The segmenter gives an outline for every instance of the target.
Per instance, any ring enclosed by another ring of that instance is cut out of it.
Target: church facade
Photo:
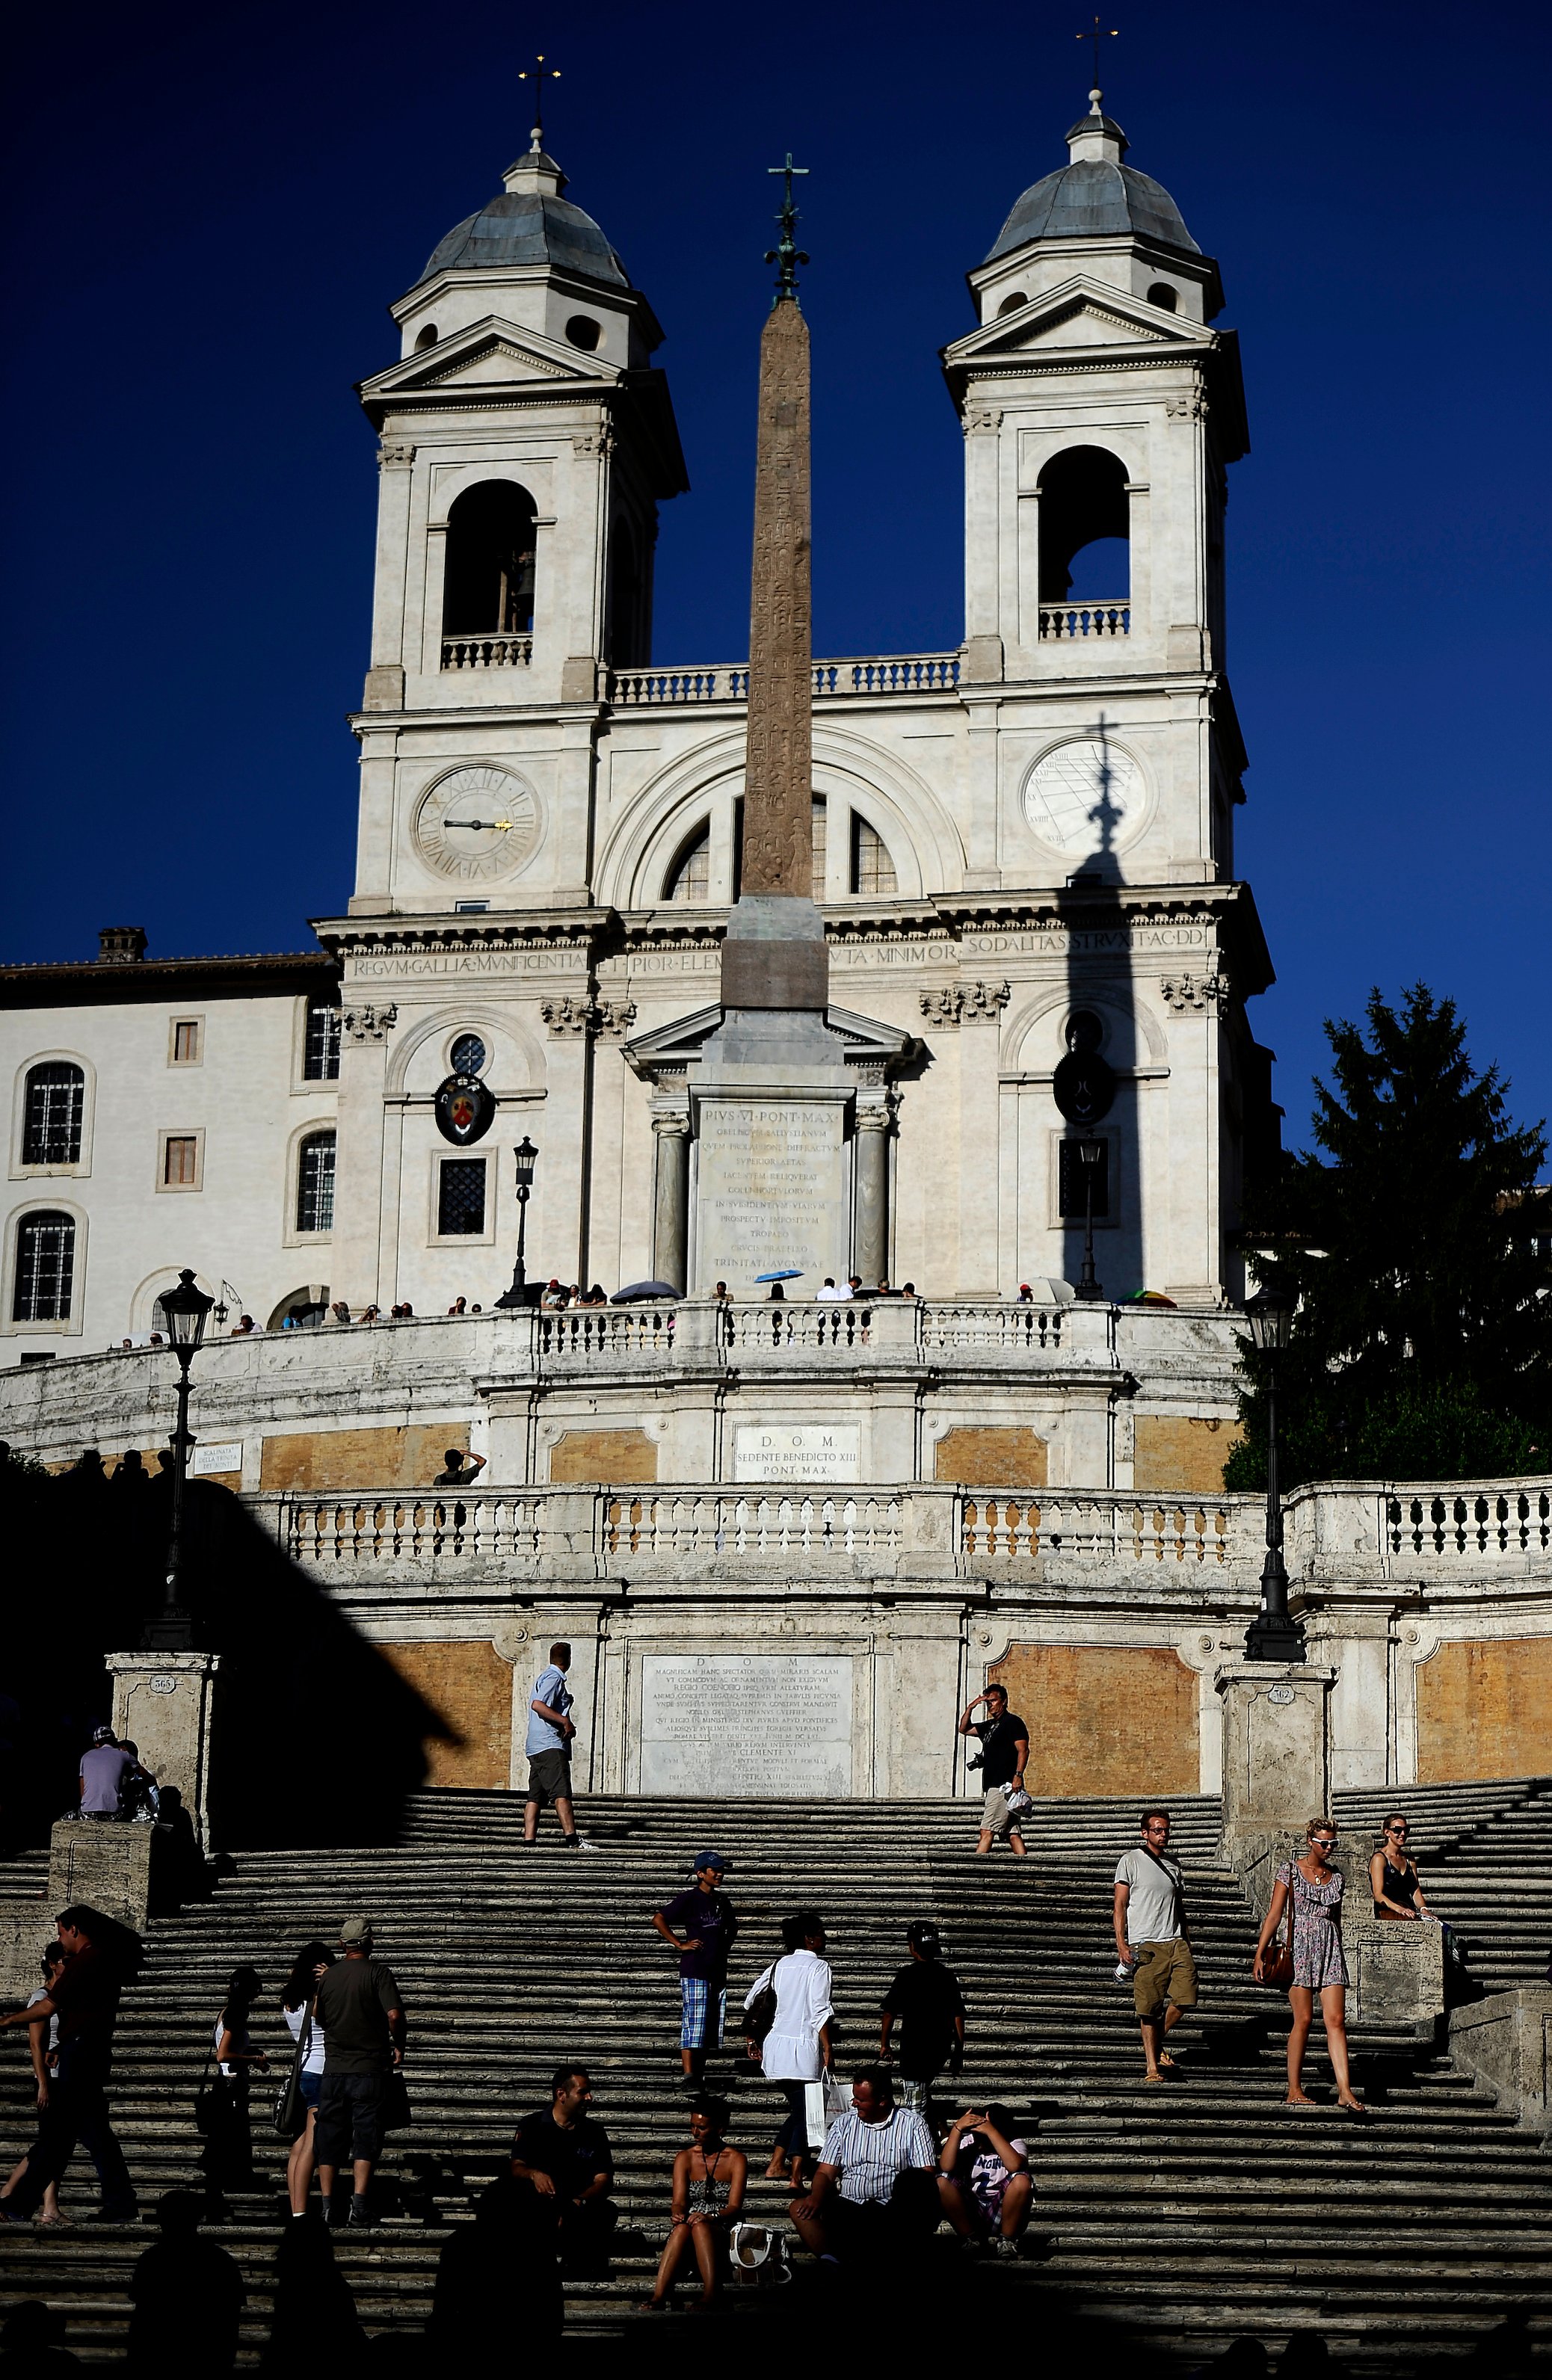
[[[615,1790],[931,1793],[967,1789],[955,1714],[994,1672],[1040,1724],[1031,1781],[1050,1791],[1210,1790],[1218,1783],[1218,1696],[1256,1603],[1263,1514],[1220,1487],[1234,1432],[1241,1184],[1277,1136],[1269,1063],[1247,1014],[1272,969],[1232,835],[1246,760],[1226,674],[1226,479],[1248,435],[1217,269],[1096,100],[968,277],[973,320],[940,358],[964,434],[965,635],[953,651],[813,661],[810,851],[827,953],[831,1196],[783,1303],[771,1302],[710,1186],[728,1178],[707,1061],[726,1014],[721,952],[740,891],[748,663],[654,660],[650,593],[660,515],[687,486],[651,305],[537,143],[394,307],[401,353],[360,386],[382,470],[354,894],[301,954],[164,961],[134,929],[107,929],[96,961],[0,970],[12,1132],[0,1300],[0,1432],[52,1463],[164,1441],[173,1386],[154,1303],[187,1264],[221,1305],[195,1370],[196,1471],[226,1486],[450,1718],[445,1782],[519,1782],[526,1682],[552,1634],[575,1642],[587,1779]],[[1290,1562],[1328,1700],[1337,1783],[1533,1768],[1552,1646],[1546,1505],[1518,1485],[1470,1544],[1380,1490],[1310,1494],[1290,1522]],[[523,1223],[529,1280],[657,1287],[631,1305],[502,1306]],[[1058,1072],[1074,1055],[1107,1071],[1100,1111],[1073,1114]],[[450,1445],[485,1459],[478,1486],[454,1498],[432,1487]]]

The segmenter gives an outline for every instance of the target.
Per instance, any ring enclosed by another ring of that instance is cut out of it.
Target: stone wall
[[[604,1482],[624,1484],[654,1483],[658,1477],[657,1447],[642,1428],[569,1428],[555,1443],[551,1452],[550,1477],[552,1484]]]
[[[1552,1635],[1502,1640],[1461,1640],[1443,1643],[1417,1671],[1417,1776],[1421,1782],[1450,1781],[1544,1773],[1552,1768]]]
[[[263,1489],[328,1492],[365,1489],[430,1488],[443,1468],[448,1445],[468,1446],[467,1423],[445,1420],[403,1426],[290,1432],[263,1438],[261,1475]]]
[[[1015,1426],[960,1425],[947,1430],[936,1448],[935,1480],[965,1486],[1019,1488],[1044,1487],[1048,1480],[1048,1447],[1033,1429]]]
[[[505,1789],[510,1779],[513,1725],[513,1668],[489,1641],[432,1641],[407,1643],[381,1642],[378,1647],[407,1683],[457,1731],[455,1741],[427,1741],[428,1785]]]
[[[1016,1642],[988,1675],[1007,1686],[1012,1706],[1031,1728],[1026,1784],[1036,1796],[1133,1793],[1146,1796],[1200,1791],[1198,1679],[1169,1647],[1058,1646]]]

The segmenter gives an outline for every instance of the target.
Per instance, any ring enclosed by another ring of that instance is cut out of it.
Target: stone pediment
[[[1081,280],[1064,284],[1008,315],[1001,315],[943,351],[946,365],[985,364],[1004,358],[1011,359],[1046,348],[1155,346],[1162,348],[1215,344],[1212,334],[1190,321],[1151,306],[1106,285]]]
[[[542,382],[581,382],[609,388],[619,380],[617,370],[597,358],[496,318],[488,318],[456,337],[423,354],[413,355],[360,384],[360,395],[367,401],[467,388],[486,389]]]
[[[705,1045],[722,1023],[721,1005],[713,1003],[626,1042],[623,1054],[634,1072],[646,1080],[684,1074],[700,1063]],[[826,1012],[828,1026],[845,1042],[844,1063],[865,1070],[896,1071],[915,1058],[918,1046],[915,1038],[902,1029],[831,1005]]]

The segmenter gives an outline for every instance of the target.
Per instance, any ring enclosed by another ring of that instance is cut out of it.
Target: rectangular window
[[[168,1187],[197,1187],[199,1173],[199,1141],[197,1135],[169,1135],[164,1142],[163,1185]]]
[[[171,1062],[175,1064],[196,1064],[200,1059],[200,1025],[198,1019],[174,1020],[172,1030]]]
[[[1060,1211],[1061,1221],[1082,1224],[1085,1217],[1085,1177],[1093,1176],[1093,1215],[1096,1220],[1107,1220],[1109,1214],[1109,1142],[1098,1137],[1090,1145],[1099,1151],[1092,1167],[1085,1165],[1081,1154],[1082,1143],[1075,1139],[1064,1139],[1060,1145]]]
[[[308,1003],[303,1077],[309,1081],[337,1080],[340,1069],[342,1011],[334,1002],[314,1000]]]
[[[313,1134],[302,1142],[298,1154],[297,1230],[303,1233],[332,1232],[333,1215],[336,1139],[333,1132]]]
[[[440,1170],[437,1235],[443,1237],[481,1234],[485,1228],[486,1185],[486,1162],[484,1159],[443,1160]]]

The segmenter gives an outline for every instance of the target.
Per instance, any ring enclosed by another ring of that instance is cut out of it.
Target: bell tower
[[[653,560],[660,504],[687,485],[666,378],[650,361],[664,334],[601,228],[564,195],[567,179],[536,134],[492,200],[446,235],[412,288],[390,309],[402,343],[399,360],[360,384],[361,404],[379,434],[380,492],[371,653],[358,728],[364,765],[355,914],[585,900],[589,863],[590,739],[609,668],[649,660]],[[492,782],[478,784],[453,765],[473,756]]]

